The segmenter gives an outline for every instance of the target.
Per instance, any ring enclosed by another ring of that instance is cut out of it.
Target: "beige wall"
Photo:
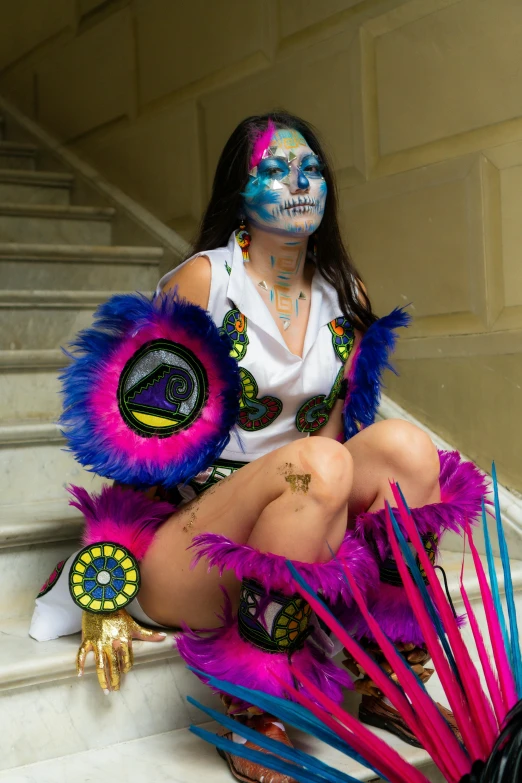
[[[412,301],[415,323],[399,347],[396,364],[402,376],[387,378],[391,396],[486,468],[495,457],[504,483],[522,490],[522,66],[522,2],[516,0],[264,0],[258,2],[181,0],[19,0],[16,4],[5,1],[0,37],[0,90],[98,167],[105,175],[188,238],[204,206],[219,150],[235,124],[245,115],[282,105],[316,123],[329,143],[337,168],[346,236],[379,313]]]

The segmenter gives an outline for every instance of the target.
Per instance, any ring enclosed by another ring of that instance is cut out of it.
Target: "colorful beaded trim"
[[[240,635],[248,642],[268,653],[285,653],[290,654],[302,648],[310,630],[309,625],[312,607],[298,594],[287,596],[274,592],[268,592],[254,580],[243,579],[238,614],[238,626]]]
[[[232,342],[233,346],[230,355],[237,361],[241,361],[246,354],[249,341],[247,333],[247,319],[237,308],[229,311],[224,316],[222,329]]]
[[[71,567],[69,575],[69,585],[72,598],[81,609],[94,613],[110,612],[124,608],[137,595],[140,584],[140,574],[137,560],[125,547],[109,542],[103,542],[85,547],[76,557]]]
[[[281,413],[283,405],[281,400],[268,394],[258,399],[259,390],[257,382],[251,372],[239,366],[242,389],[240,400],[240,410],[238,420],[238,426],[245,431],[256,431],[269,427]],[[249,340],[247,332],[248,324],[247,318],[236,308],[226,312],[223,320],[222,331],[228,336],[232,343],[232,349],[230,355],[239,362],[246,356]]]
[[[396,561],[389,556],[380,566],[380,581],[393,586],[403,586],[403,582],[399,573]],[[425,550],[431,563],[435,565],[436,556],[438,547],[439,539],[437,535],[432,533],[427,533],[422,539]],[[417,554],[416,556],[416,562],[419,568],[422,577],[425,583],[429,584],[424,570],[421,565]],[[414,554],[413,545],[409,544]]]
[[[258,385],[253,375],[246,368],[239,367],[240,377],[242,388],[242,393],[240,399],[240,408],[238,422],[238,426],[242,429],[248,431],[257,431],[270,426],[281,413],[283,405],[281,400],[268,394],[258,399]]]
[[[328,422],[330,413],[340,393],[343,381],[346,362],[352,352],[355,338],[355,333],[353,328],[344,316],[339,316],[331,321],[328,326],[332,336],[332,344],[336,354],[342,363],[330,392],[327,396],[323,395],[317,395],[309,399],[299,408],[295,420],[296,428],[301,432],[311,433],[323,427]]]
[[[332,335],[332,344],[335,352],[344,364],[352,351],[355,338],[355,333],[353,328],[349,321],[343,316],[339,316],[331,321],[328,325],[330,331]]]
[[[45,595],[50,591],[57,581],[60,575],[63,570],[66,560],[61,560],[63,561],[58,562],[54,569],[46,581],[42,586],[37,596],[39,598]]]

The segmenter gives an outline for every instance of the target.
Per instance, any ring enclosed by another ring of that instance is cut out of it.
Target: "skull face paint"
[[[258,227],[275,233],[311,235],[318,227],[323,217],[327,193],[327,186],[322,173],[324,166],[318,157],[311,149],[302,135],[293,129],[280,129],[273,134],[269,144],[258,163],[250,170],[248,182],[243,193],[243,204],[247,218]]]

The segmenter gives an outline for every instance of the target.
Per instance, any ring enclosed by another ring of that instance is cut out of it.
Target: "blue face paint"
[[[281,180],[290,173],[290,167],[287,161],[283,158],[278,158],[272,157],[264,159],[258,164],[257,171],[257,176],[269,184],[272,179],[280,181]]]
[[[250,177],[246,187],[242,194],[244,207],[247,217],[251,219],[255,223],[273,223],[276,219],[272,212],[272,208],[279,203],[280,197],[278,192],[270,189],[261,178]]]
[[[308,189],[309,187],[309,181],[305,175],[303,173],[302,169],[298,167],[297,187],[302,190]]]
[[[274,134],[265,155],[251,172],[248,182],[243,193],[243,206],[247,217],[254,225],[272,232],[287,234],[312,234],[320,224],[323,215],[327,193],[327,186],[322,174],[324,165],[299,133],[291,129],[281,129]]]
[[[317,156],[312,154],[304,156],[299,167],[308,179],[323,179],[322,173],[324,169],[324,165]]]

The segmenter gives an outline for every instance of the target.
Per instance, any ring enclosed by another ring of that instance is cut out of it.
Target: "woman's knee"
[[[326,511],[329,507],[338,508],[346,503],[351,490],[353,478],[353,461],[351,456],[343,445],[332,439],[320,437],[312,437],[297,441],[292,444],[296,461],[309,478],[307,485],[309,495],[324,506]]]
[[[400,474],[413,472],[425,478],[427,482],[438,479],[440,468],[438,452],[430,437],[422,430],[414,424],[402,420],[390,419],[377,424],[375,434],[377,440],[379,452],[391,466],[395,467]]]

